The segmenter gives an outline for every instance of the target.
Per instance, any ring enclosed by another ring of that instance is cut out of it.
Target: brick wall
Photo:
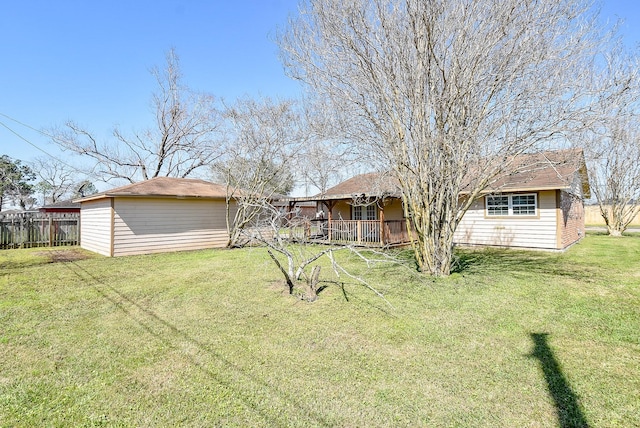
[[[560,198],[561,217],[559,226],[561,229],[561,248],[565,248],[579,240],[584,236],[585,230],[585,222],[584,205],[581,198],[563,191],[560,191]]]

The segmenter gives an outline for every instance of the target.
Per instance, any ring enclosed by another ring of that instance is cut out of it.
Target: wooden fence
[[[606,224],[601,214],[599,206],[595,205],[589,205],[585,207],[585,224],[588,225],[599,226],[603,226]],[[640,214],[628,225],[631,227],[636,227],[640,226]]]
[[[56,213],[22,212],[6,214],[0,213],[0,249],[24,248],[48,246],[77,245],[79,241],[80,231],[80,217],[78,213]]]

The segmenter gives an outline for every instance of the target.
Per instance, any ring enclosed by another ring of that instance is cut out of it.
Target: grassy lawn
[[[499,250],[459,251],[459,271],[447,279],[425,279],[400,266],[378,265],[368,269],[356,259],[343,254],[343,262],[365,277],[386,297],[393,307],[353,280],[324,276],[331,281],[313,305],[288,296],[274,265],[262,249],[204,251],[108,259],[75,249],[7,250],[0,252],[0,426],[444,426],[497,427],[640,426],[640,234],[619,238],[591,235],[563,254]]]

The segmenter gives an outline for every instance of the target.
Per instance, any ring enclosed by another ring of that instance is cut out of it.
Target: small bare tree
[[[609,234],[613,236],[621,236],[631,222],[640,214],[640,136],[635,126],[637,122],[637,117],[632,126],[626,123],[621,127],[611,128],[608,136],[603,138],[599,143],[608,145],[602,152],[591,159],[590,168],[592,189],[598,203],[601,214],[605,221]]]
[[[588,0],[542,0],[533,2],[517,0],[308,0],[301,3],[299,15],[291,20],[288,29],[279,39],[283,60],[291,76],[301,80],[333,106],[333,110],[344,118],[345,133],[360,149],[360,154],[375,154],[382,168],[392,171],[401,184],[406,217],[411,220],[415,236],[414,252],[421,271],[434,275],[449,275],[452,262],[454,233],[463,216],[475,200],[499,175],[511,172],[516,155],[536,150],[591,121],[592,92],[584,80],[605,35],[596,27],[597,15]]]
[[[585,137],[587,158],[591,180],[591,186],[610,235],[619,237],[640,212],[640,130],[637,125],[640,121],[640,62],[637,56],[628,53],[617,47],[606,56],[606,66],[603,71],[595,80],[604,84],[600,99],[603,113],[589,134]]]
[[[53,132],[53,141],[64,149],[93,160],[96,165],[96,173],[106,181],[113,179],[123,179],[132,183],[160,176],[187,177],[196,170],[209,165],[220,156],[216,132],[219,125],[219,113],[215,106],[215,101],[212,95],[195,93],[183,84],[177,55],[173,49],[166,54],[166,65],[164,69],[153,68],[151,71],[158,84],[158,91],[152,95],[152,104],[155,121],[154,127],[128,136],[116,127],[113,132],[115,141],[101,143],[89,131],[72,121],[66,122],[66,128]]]
[[[352,273],[337,260],[335,253],[349,251],[369,266],[376,263],[400,263],[388,254],[381,254],[379,259],[374,259],[357,248],[349,245],[324,247],[310,245],[304,231],[300,227],[306,220],[280,211],[265,199],[256,199],[250,202],[244,199],[240,204],[251,204],[251,209],[260,214],[255,217],[253,227],[246,227],[240,231],[245,237],[247,241],[260,244],[266,248],[270,257],[283,276],[289,293],[309,302],[317,301],[318,295],[322,288],[321,284],[321,264],[315,263],[326,257],[334,274],[337,278],[346,277],[369,289],[391,306],[382,293],[377,290],[365,279]]]

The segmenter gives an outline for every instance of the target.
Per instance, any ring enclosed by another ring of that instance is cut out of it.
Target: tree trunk
[[[612,227],[608,227],[608,232],[610,236],[619,237],[621,237],[624,231],[625,230],[620,230]]]
[[[311,274],[308,279],[307,284],[307,289],[308,287],[307,293],[306,300],[310,302],[317,300],[318,294],[317,294],[320,270],[322,269],[317,265],[313,267]]]
[[[451,271],[451,266],[453,258],[453,234],[445,233],[431,233],[433,234],[422,235],[418,234],[417,242],[414,243],[414,251],[420,270],[425,273],[435,276],[448,276]]]
[[[283,267],[273,253],[269,250],[267,250],[270,256],[280,270],[281,272],[284,276],[289,289],[289,294],[293,294],[294,288],[294,284],[293,280],[286,270]]]

